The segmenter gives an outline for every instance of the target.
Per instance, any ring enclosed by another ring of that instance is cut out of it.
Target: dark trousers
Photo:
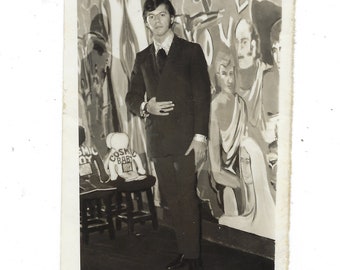
[[[194,259],[199,257],[200,249],[200,229],[199,206],[199,201],[196,190],[197,180],[195,172],[195,167],[194,154],[192,153],[188,156],[172,156],[157,158],[153,159],[159,183],[160,192],[162,196],[166,201],[173,219],[173,223],[176,235],[179,253],[183,253],[186,258]]]

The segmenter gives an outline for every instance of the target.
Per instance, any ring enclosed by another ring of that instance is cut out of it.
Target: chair
[[[156,209],[154,204],[154,200],[153,196],[152,189],[155,183],[155,177],[148,175],[146,179],[134,181],[127,182],[126,183],[124,179],[120,178],[117,179],[117,189],[118,193],[117,198],[117,211],[116,222],[117,230],[121,230],[121,222],[127,223],[128,229],[128,234],[132,234],[134,231],[134,224],[139,223],[143,224],[147,221],[151,221],[154,229],[158,229],[158,223]],[[143,206],[142,195],[145,191],[149,211],[145,210]],[[136,200],[136,204],[137,208],[136,211],[133,202],[132,195],[133,193]],[[122,205],[125,201],[126,208],[123,210]]]
[[[91,232],[98,231],[103,232],[104,230],[108,230],[110,239],[114,239],[115,235],[115,229],[113,224],[113,220],[112,201],[113,197],[116,193],[116,190],[97,190],[90,193],[84,194],[80,194],[81,228],[82,235],[82,239],[83,243],[88,244],[89,242],[89,235]],[[104,210],[103,207],[101,202],[103,202]]]
[[[113,182],[108,181],[109,177],[105,170],[103,162],[95,148],[96,147],[86,145],[85,127],[79,126],[79,183],[80,201],[81,229],[83,241],[86,245],[89,241],[89,236],[90,232],[97,231],[103,232],[106,228],[109,232],[110,238],[113,239],[115,235],[115,230],[112,219],[113,218],[112,201],[113,196],[117,193],[116,188]],[[104,211],[102,208],[102,203],[103,201]]]

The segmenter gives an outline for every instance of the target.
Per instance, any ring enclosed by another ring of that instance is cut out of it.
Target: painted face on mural
[[[274,65],[276,65],[278,69],[279,68],[280,68],[281,49],[281,46],[280,41],[276,41],[278,42],[274,42],[274,44],[272,46],[271,50],[274,61]]]
[[[155,38],[161,39],[166,36],[167,32],[170,31],[170,26],[173,22],[174,18],[170,15],[165,5],[161,4],[154,10],[150,12],[148,12],[147,16],[147,20],[146,24],[153,34]]]
[[[247,68],[251,66],[253,64],[255,56],[256,45],[256,41],[252,40],[251,33],[251,28],[249,24],[246,20],[242,19],[237,26],[235,35],[236,39],[236,50],[240,68]]]
[[[92,80],[93,84],[92,87],[97,93],[99,96],[101,93],[101,87],[103,86],[106,76],[106,68],[110,66],[109,60],[109,56],[108,52],[99,50],[95,48],[91,51],[90,55],[91,63],[92,63],[91,68]]]
[[[227,65],[222,64],[219,66],[219,70],[217,74],[216,73],[217,77],[218,83],[221,89],[226,92],[229,93],[234,93],[235,85],[235,80],[234,67],[231,65],[225,66]]]
[[[251,161],[250,156],[245,147],[240,147],[240,164],[241,176],[245,182],[245,183],[250,184],[252,184],[253,183],[251,167]]]

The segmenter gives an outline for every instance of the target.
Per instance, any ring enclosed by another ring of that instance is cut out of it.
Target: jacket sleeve
[[[191,78],[191,84],[193,93],[194,109],[194,119],[195,123],[194,128],[194,133],[204,135],[208,137],[209,124],[210,106],[211,97],[210,84],[210,80],[207,68],[207,65],[204,54],[199,44],[194,44],[194,45],[191,57],[191,66],[190,70]]]
[[[125,99],[126,103],[127,106],[130,111],[136,115],[140,116],[140,107],[144,99],[145,92],[146,90],[143,76],[140,65],[141,65],[141,61],[140,56],[141,55],[137,54],[133,70],[131,76],[128,92]]]

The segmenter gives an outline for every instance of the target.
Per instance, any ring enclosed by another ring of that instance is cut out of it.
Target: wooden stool
[[[117,212],[119,213],[116,218],[117,231],[121,229],[121,222],[127,223],[128,227],[128,232],[129,234],[133,233],[134,229],[134,224],[139,223],[144,224],[145,221],[151,220],[154,229],[156,230],[158,227],[158,223],[154,200],[152,192],[152,188],[155,183],[155,177],[151,176],[147,176],[147,178],[142,180],[127,182],[123,179],[117,179],[117,191],[123,195],[116,197],[121,199],[117,201]],[[143,210],[142,191],[146,193],[149,211]],[[137,210],[134,210],[134,207],[132,198],[132,194],[134,194],[137,201]],[[122,210],[121,206],[124,199],[126,204],[126,211]]]
[[[89,193],[80,195],[81,222],[81,227],[82,237],[83,243],[88,244],[89,240],[89,235],[91,232],[98,231],[103,232],[106,228],[109,233],[110,239],[114,239],[115,233],[115,229],[113,223],[112,203],[112,199],[117,190],[109,190],[107,191],[96,191]],[[103,200],[105,208],[104,218],[101,208],[98,204],[98,199],[99,201]],[[93,201],[96,205],[96,209],[92,214],[87,210],[91,208]]]

